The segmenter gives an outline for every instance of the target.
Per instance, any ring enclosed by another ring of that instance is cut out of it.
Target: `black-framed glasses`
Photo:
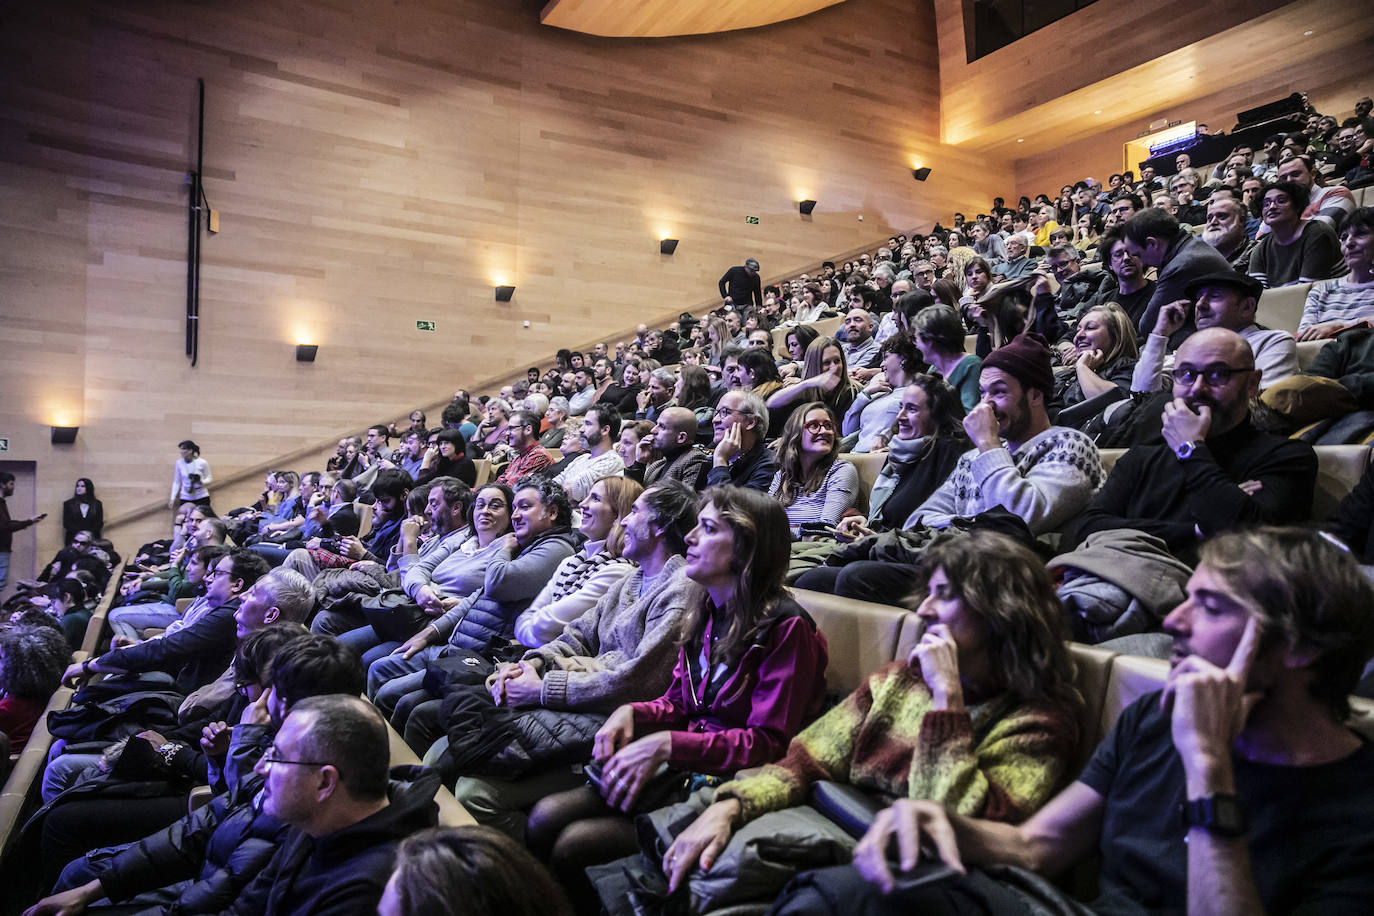
[[[1210,387],[1224,387],[1236,374],[1254,372],[1254,368],[1239,368],[1231,367],[1223,363],[1215,363],[1201,368],[1185,365],[1174,366],[1174,380],[1190,387],[1200,378]]]
[[[291,760],[278,757],[275,747],[265,752],[261,758],[262,763],[268,765],[290,765],[316,767],[331,766],[332,764],[325,762],[297,760]]]
[[[751,416],[752,414],[748,411],[743,409],[730,407],[721,405],[713,413],[713,417],[718,419],[726,417],[733,413],[736,413],[742,416]]]

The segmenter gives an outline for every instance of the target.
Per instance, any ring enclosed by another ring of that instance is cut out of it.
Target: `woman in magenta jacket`
[[[529,848],[548,862],[578,903],[595,909],[596,899],[582,869],[632,853],[638,848],[630,813],[641,809],[636,803],[652,781],[645,803],[651,808],[683,799],[699,782],[686,776],[721,777],[780,758],[794,735],[821,710],[827,654],[824,637],[782,586],[792,542],[787,517],[778,501],[755,490],[722,485],[704,493],[696,527],[688,537],[684,573],[704,588],[703,605],[684,637],[671,684],[662,698],[620,706],[596,734],[593,755],[601,769],[594,784],[545,797],[531,812],[528,837]],[[630,516],[628,526],[649,522]]]

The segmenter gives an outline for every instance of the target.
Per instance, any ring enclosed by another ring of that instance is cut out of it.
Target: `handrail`
[[[206,488],[211,494],[264,474],[269,470],[306,458],[335,444],[342,437],[355,434],[355,427],[333,436],[220,477]],[[162,511],[167,511],[165,500],[144,504],[106,521],[105,529],[116,528],[136,522]],[[839,255],[829,256],[802,268],[761,281],[762,286],[777,284],[803,273],[819,270],[824,260],[843,261],[870,250],[873,245],[859,247]],[[476,390],[489,389],[511,383],[525,377],[523,371],[508,375],[497,376],[471,383],[467,387]],[[577,349],[589,349],[598,342],[634,335],[634,328],[603,336],[589,342],[578,344]],[[440,411],[451,402],[451,395],[444,399],[422,404],[417,408],[428,414]],[[686,311],[698,311],[718,307],[720,297],[716,296],[702,300]],[[676,320],[682,309],[664,314],[664,324]],[[417,407],[407,409],[407,414]]]

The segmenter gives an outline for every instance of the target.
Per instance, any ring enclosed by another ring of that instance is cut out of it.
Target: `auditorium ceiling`
[[[541,14],[542,24],[598,36],[644,38],[704,34],[756,27],[793,19],[839,3],[844,0],[549,0]]]

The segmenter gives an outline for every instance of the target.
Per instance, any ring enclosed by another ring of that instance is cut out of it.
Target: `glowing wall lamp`
[[[664,238],[660,240],[660,253],[666,255],[673,255],[680,241],[672,238]]]
[[[51,426],[51,444],[73,444],[76,440],[79,427],[75,426]]]
[[[930,167],[920,167],[912,170],[912,173],[915,180],[923,182],[926,181],[932,171]]]
[[[507,285],[495,286],[495,301],[502,302],[510,302],[516,287]]]
[[[799,213],[803,216],[812,214],[817,204],[817,200],[808,199],[799,201]]]
[[[296,361],[310,363],[315,361],[319,347],[311,344],[298,344],[295,349],[296,353]]]

